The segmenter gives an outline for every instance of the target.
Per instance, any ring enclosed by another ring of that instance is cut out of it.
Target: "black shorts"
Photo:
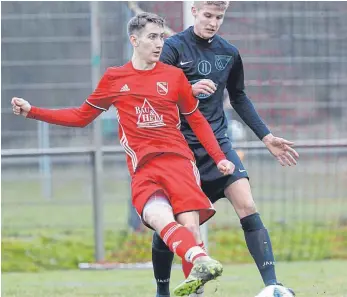
[[[201,184],[202,189],[211,202],[214,203],[221,198],[225,197],[224,191],[229,185],[238,180],[242,178],[247,178],[248,180],[248,175],[239,157],[236,152],[232,147],[230,141],[220,144],[222,150],[226,156],[228,160],[235,164],[235,170],[233,174],[225,176],[221,173],[219,171],[214,161],[208,154],[204,148],[200,145],[191,145],[190,147],[194,154],[196,160],[196,164],[200,172]]]

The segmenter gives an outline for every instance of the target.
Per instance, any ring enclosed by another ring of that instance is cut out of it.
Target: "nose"
[[[164,42],[163,40],[159,39],[156,43],[155,45],[157,49],[162,49]]]
[[[217,20],[214,19],[210,21],[210,27],[211,25],[214,29],[217,25]]]

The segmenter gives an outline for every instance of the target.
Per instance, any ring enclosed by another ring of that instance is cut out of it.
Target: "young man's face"
[[[194,5],[192,8],[192,13],[194,17],[194,32],[199,36],[205,39],[211,38],[216,34],[223,22],[226,9],[222,9],[215,5],[202,4],[195,7]]]
[[[164,42],[164,28],[154,23],[147,23],[145,27],[137,34],[131,37],[131,41],[139,57],[148,63],[153,63],[158,62],[161,54]]]

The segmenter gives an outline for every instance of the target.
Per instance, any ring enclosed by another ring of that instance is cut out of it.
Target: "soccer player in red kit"
[[[198,102],[193,96],[191,87],[182,70],[159,62],[164,40],[164,19],[154,14],[144,12],[131,19],[128,25],[129,38],[134,50],[132,60],[123,66],[108,68],[94,91],[80,107],[54,110],[31,106],[27,100],[15,97],[12,100],[14,114],[59,125],[74,127],[84,127],[112,105],[115,107],[119,124],[119,134],[120,142],[127,155],[127,164],[131,176],[132,202],[145,225],[157,231],[167,246],[180,257],[193,264],[193,268],[188,278],[177,287],[174,292],[178,296],[188,295],[195,292],[202,285],[208,281],[214,279],[222,273],[222,266],[218,261],[211,259],[199,245],[202,243],[198,225],[208,220],[215,212],[214,208],[200,188],[200,179],[193,155],[180,131],[180,113],[186,116],[188,122],[202,144],[216,163],[219,170],[224,174],[232,174],[235,165],[226,159],[218,144],[208,123],[197,108]]]

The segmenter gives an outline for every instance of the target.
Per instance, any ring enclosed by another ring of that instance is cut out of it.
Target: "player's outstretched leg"
[[[174,255],[160,237],[156,231],[153,235],[152,246],[152,259],[154,276],[156,281],[157,286],[157,290],[156,297],[170,297],[170,292],[169,290],[171,271]]]
[[[193,268],[187,279],[175,288],[174,293],[177,296],[186,296],[197,291],[199,287],[203,285],[207,282],[216,278],[222,274],[223,268],[221,264],[218,261],[211,259],[203,249],[197,245],[193,234],[186,228],[176,222],[172,222],[165,226],[160,233],[160,235],[163,240],[170,249],[183,259],[193,264]]]
[[[169,248],[173,252],[181,258],[193,263],[193,268],[188,278],[175,289],[175,294],[178,296],[185,296],[196,292],[199,287],[210,280],[214,279],[222,274],[223,269],[221,264],[218,261],[211,259],[203,249],[197,245],[196,240],[192,232],[188,228],[183,226],[175,221],[170,203],[163,198],[159,199],[157,196],[155,199],[150,199],[146,204],[143,211],[143,221],[157,231],[164,242]],[[186,212],[184,216],[189,216],[189,213]],[[194,228],[199,229],[198,225]]]

